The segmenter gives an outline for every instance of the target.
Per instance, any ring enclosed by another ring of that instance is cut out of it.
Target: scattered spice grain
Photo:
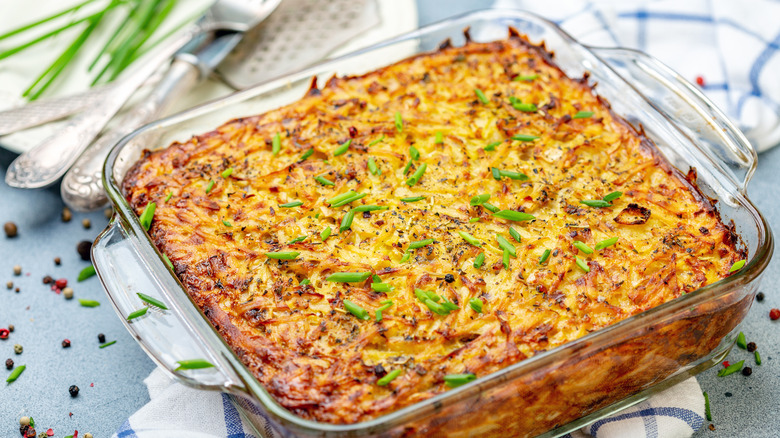
[[[16,327],[12,324],[9,324],[8,327],[9,332],[14,332],[15,328]]]
[[[90,261],[90,255],[92,244],[92,242],[84,240],[78,243],[76,248],[82,260],[86,261]]]
[[[78,396],[79,390],[78,386],[74,385],[71,385],[68,390],[70,394],[70,396],[76,398],[74,397]]]
[[[4,340],[8,338],[10,332],[11,331],[5,328],[0,328],[0,339]]]
[[[742,374],[745,376],[750,376],[752,373],[752,368],[750,367],[744,367],[742,370]]]
[[[764,301],[765,295],[763,292],[758,292],[758,294],[756,296],[756,300],[760,302]]]
[[[746,347],[747,351],[752,353],[752,352],[756,351],[757,347],[757,346],[755,342],[749,342]]]
[[[106,338],[104,334],[103,333],[99,333],[98,336],[99,343],[105,343]]]
[[[22,345],[18,344],[15,344],[14,346],[14,350],[15,354],[19,355],[22,354],[23,350],[23,349]]]
[[[772,308],[769,313],[770,319],[775,320],[776,320],[780,319],[780,309],[776,308]]]
[[[17,265],[16,264],[13,268],[13,271],[14,275],[19,276],[21,275],[22,271],[22,270],[21,266]]]
[[[90,219],[86,218],[82,220],[82,224],[83,228],[88,229],[92,228],[91,227],[91,223]]]
[[[67,287],[67,279],[62,278],[55,280],[55,286],[60,289],[65,289],[63,288]]]
[[[45,276],[44,276],[42,280],[43,284],[50,284],[54,282],[54,280],[51,276],[47,275]]]
[[[56,266],[60,266],[61,264],[61,258],[59,257],[55,257],[54,260],[54,262]]]
[[[13,282],[11,281],[9,281],[6,283],[7,289],[11,290],[13,287]]]
[[[12,222],[6,222],[4,225],[4,231],[6,235],[7,238],[13,238],[17,236],[18,234],[18,229],[16,224]]]
[[[67,287],[62,290],[62,294],[63,293],[65,299],[69,300],[73,298],[74,294],[73,288]]]
[[[64,207],[62,211],[61,217],[63,222],[69,222],[72,218],[72,214],[71,210],[67,207]]]
[[[65,348],[69,348],[71,345],[71,341],[68,339],[64,339],[62,342],[62,347]]]
[[[6,369],[10,370],[11,369],[12,369],[14,365],[14,361],[10,358],[8,358],[5,362]]]

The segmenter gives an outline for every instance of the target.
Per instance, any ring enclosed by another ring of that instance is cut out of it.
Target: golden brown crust
[[[139,215],[149,201],[158,204],[150,234],[157,247],[169,257],[189,293],[243,361],[282,405],[304,418],[333,423],[353,423],[379,416],[447,390],[444,375],[467,372],[482,376],[727,277],[730,266],[743,256],[713,206],[658,154],[650,142],[614,114],[583,79],[571,80],[553,65],[549,53],[516,35],[504,41],[443,48],[358,77],[331,78],[320,91],[315,86],[298,102],[264,114],[228,122],[217,130],[145,155],[126,176],[122,189]],[[389,293],[373,292],[369,281],[346,284],[325,281],[332,272],[372,272],[395,289]],[[531,213],[536,221],[512,222],[494,217],[486,207],[469,205],[470,197],[487,192],[496,208]],[[460,307],[446,315],[435,314],[415,296],[415,288],[431,291]],[[344,214],[357,205],[379,205],[390,209],[356,214],[351,229],[338,233]],[[328,206],[327,200],[351,189],[367,196],[339,209]],[[518,249],[505,270],[495,236],[500,234]],[[615,190],[625,193],[606,208],[581,205],[580,200],[598,200]],[[614,236],[618,243],[586,255],[574,245],[579,241],[591,247]],[[345,298],[367,310],[371,320],[362,320],[343,310]],[[434,243],[411,251],[408,263],[401,262],[410,242],[433,238]],[[266,252],[299,251],[296,260],[270,260]],[[384,387],[376,381],[394,368],[403,374]],[[528,176],[493,179],[492,167]],[[378,323],[373,317],[382,300],[394,301]],[[457,231],[468,232],[482,242],[481,248],[466,243]],[[467,304],[473,297],[484,301],[484,313],[476,313]],[[405,183],[423,164],[428,167],[415,185]],[[510,96],[537,106],[536,112],[510,102]],[[368,158],[373,158],[381,171],[377,176],[369,171]],[[484,251],[486,264],[475,269],[474,258]],[[324,242],[319,233],[329,225],[334,233]],[[334,150],[349,140],[348,152],[335,156]],[[422,202],[401,202],[401,197],[426,196]],[[515,135],[539,136],[533,141],[510,140]],[[520,244],[509,235],[510,225],[523,237]],[[544,265],[537,262],[546,248],[552,253]],[[280,204],[300,200],[301,207],[280,208]],[[331,187],[313,180],[322,175],[335,185]],[[482,103],[473,90],[480,89],[490,102]],[[418,160],[409,159],[412,145],[421,154]],[[512,81],[518,76],[534,74],[537,79]],[[315,153],[302,162],[298,158],[310,148]],[[587,265],[588,273],[575,264],[578,256]],[[593,113],[592,117],[573,118],[580,111]],[[276,133],[281,150],[273,154]],[[228,168],[235,169],[229,177],[219,176]]]

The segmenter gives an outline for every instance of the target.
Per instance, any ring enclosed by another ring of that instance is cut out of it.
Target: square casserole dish
[[[226,392],[247,420],[264,436],[559,436],[629,406],[722,361],[734,343],[740,322],[747,314],[772,253],[773,239],[767,222],[746,197],[746,187],[755,168],[757,155],[741,132],[693,86],[657,60],[633,50],[584,47],[550,21],[516,10],[489,9],[452,18],[229,96],[145,126],[124,138],[114,149],[105,163],[103,181],[116,213],[108,228],[98,237],[92,255],[99,277],[126,327],[153,360],[182,383],[198,388]],[[361,74],[416,54],[430,51],[449,38],[455,46],[465,43],[464,29],[469,27],[472,40],[483,42],[506,38],[510,25],[554,52],[557,65],[570,77],[577,78],[588,72],[591,81],[599,83],[596,92],[610,102],[614,112],[645,133],[672,165],[685,174],[696,175],[699,190],[714,201],[725,224],[732,224],[748,254],[746,266],[727,278],[608,327],[421,402],[365,422],[340,425],[304,420],[280,406],[240,361],[197,308],[148,237],[119,188],[126,172],[145,149],[157,149],[211,130],[230,119],[261,113],[298,100],[306,92],[313,76],[325,79],[335,74]],[[164,301],[171,309],[163,314],[127,323],[126,316],[140,305],[136,292],[146,293]],[[197,358],[209,360],[216,367],[202,370],[177,370],[177,361]]]

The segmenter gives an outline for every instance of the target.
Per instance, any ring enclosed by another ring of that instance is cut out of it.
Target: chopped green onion
[[[302,236],[297,237],[290,241],[288,244],[289,245],[302,242],[308,237],[306,235],[302,235]]]
[[[10,374],[6,380],[7,383],[11,383],[17,380],[22,373],[23,373],[26,368],[26,365],[20,365],[15,368]]]
[[[497,207],[487,202],[482,203],[482,207],[492,212],[492,213],[496,213],[499,212],[500,209]]]
[[[533,80],[538,78],[540,76],[537,74],[532,74],[530,75],[519,75],[514,77],[516,78],[513,78],[513,81],[533,81]]]
[[[118,341],[114,340],[100,345],[100,346],[98,347],[102,349],[115,344]]]
[[[441,304],[442,306],[443,307],[449,311],[459,310],[460,308],[455,304],[445,299]]]
[[[201,369],[211,368],[215,366],[211,363],[203,359],[192,359],[188,360],[181,360],[176,362],[179,366],[174,370],[176,371],[180,370]]]
[[[137,296],[144,302],[148,304],[159,308],[163,310],[168,310],[168,309],[165,304],[161,301],[145,294],[141,293],[137,293]]]
[[[744,360],[742,360],[727,367],[718,371],[717,376],[720,377],[724,377],[739,371],[741,370],[744,364]]]
[[[475,312],[479,313],[483,313],[483,303],[481,299],[475,298],[473,298],[469,300],[469,305]]]
[[[419,300],[424,302],[427,298],[428,299],[432,301],[437,302],[441,301],[441,297],[440,297],[436,294],[433,292],[428,291],[417,288],[415,288],[415,294]]]
[[[496,240],[498,241],[499,247],[503,249],[504,251],[508,251],[509,253],[512,257],[516,257],[517,255],[515,246],[513,245],[506,239],[502,236],[498,234],[496,234]]]
[[[332,274],[326,278],[327,281],[332,282],[344,282],[348,283],[359,282],[363,282],[371,276],[371,272],[338,272]]]
[[[510,258],[510,251],[506,249],[505,248],[503,252],[502,263],[503,265],[506,270],[509,270]]]
[[[519,243],[521,243],[522,238],[519,232],[514,229],[515,228],[509,227],[509,232],[512,238],[516,240]]]
[[[435,134],[435,144],[442,144],[443,142],[443,134],[441,131],[437,131]]]
[[[475,206],[481,205],[483,204],[490,199],[491,195],[489,194],[480,194],[482,195],[477,195],[471,198],[470,203],[470,205]]]
[[[314,179],[321,184],[327,186],[333,186],[336,184],[335,183],[322,176],[316,176]]]
[[[745,264],[745,259],[735,262],[729,270],[728,272],[731,273],[735,272],[743,268]]]
[[[168,267],[173,270],[174,268],[174,267],[171,261],[167,255],[163,253],[162,255],[165,262]]]
[[[586,262],[579,258],[580,257],[575,256],[575,261],[576,265],[586,273],[590,272],[590,269],[586,263]]]
[[[391,300],[386,300],[381,303],[383,304],[382,306],[378,308],[378,310],[383,311],[388,309],[393,306],[393,301]],[[381,284],[385,284],[383,283],[378,283]]]
[[[589,118],[595,114],[591,111],[579,111],[571,118],[576,119],[585,118]]]
[[[148,307],[144,307],[140,309],[133,312],[128,315],[127,320],[129,321],[144,315],[148,312]]]
[[[419,182],[425,172],[427,165],[426,163],[423,163],[415,172],[410,178],[406,180],[406,184],[410,186],[413,186]]]
[[[164,201],[164,203],[166,203],[172,198],[173,194],[172,192],[169,192]]]
[[[378,380],[377,381],[377,385],[382,386],[387,386],[389,383],[402,374],[402,369],[395,369]]]
[[[401,201],[404,202],[408,203],[420,201],[425,199],[425,196],[417,196],[415,197],[411,197],[401,198]]]
[[[545,249],[542,255],[539,260],[539,263],[540,265],[545,263],[548,259],[551,253],[550,249]]]
[[[299,161],[303,161],[310,157],[314,152],[314,150],[315,149],[311,148],[304,152],[299,159]]]
[[[404,175],[406,175],[411,167],[411,166],[413,163],[411,159],[406,165],[403,170],[402,173]]]
[[[358,212],[369,212],[373,211],[386,210],[390,208],[387,206],[369,205],[362,205],[352,209],[353,211]]]
[[[377,282],[373,282],[371,285],[372,289],[376,292],[382,292],[386,293],[391,292],[394,288],[388,284],[387,283]]]
[[[519,180],[523,181],[528,180],[528,176],[521,172],[508,171],[504,170],[500,170],[494,167],[492,169],[493,177],[499,181],[502,177],[506,177],[512,179]]]
[[[410,259],[411,255],[412,254],[408,251],[406,251],[402,257],[400,261],[400,263],[404,263],[408,261]]]
[[[501,210],[501,211],[494,213],[493,216],[503,219],[507,220],[516,221],[523,221],[536,220],[535,216],[527,213],[510,210]]]
[[[512,140],[524,142],[528,142],[536,140],[540,138],[539,136],[530,135],[526,134],[516,134],[511,137]]]
[[[305,286],[311,284],[311,281],[308,279],[304,279],[298,284],[301,286]]]
[[[225,220],[222,220],[222,224],[227,227],[232,227],[232,224],[229,222]]]
[[[372,141],[368,144],[368,148],[369,147],[373,146],[381,142],[385,139],[385,135],[381,135],[379,138]]]
[[[485,95],[480,89],[474,89],[474,91],[477,96],[482,103],[487,105],[488,103],[489,105],[489,100]]]
[[[585,254],[591,254],[593,253],[593,249],[592,249],[584,243],[580,241],[575,241],[574,240],[573,245]]]
[[[623,193],[619,191],[615,191],[610,193],[603,197],[604,202],[605,201],[610,202],[619,198],[623,195]]]
[[[381,309],[377,309],[375,312],[375,318],[377,322],[379,322],[383,320],[382,310]]]
[[[381,173],[373,157],[369,157],[367,165],[368,165],[368,168],[371,173],[371,174],[376,175],[381,174]]]
[[[280,151],[281,147],[281,143],[280,134],[276,133],[273,138],[272,141],[272,154],[274,155],[278,155]]]
[[[501,173],[499,169],[492,166],[491,171],[494,179],[499,180],[501,179]]]
[[[286,203],[282,204],[279,204],[279,207],[284,208],[292,208],[301,206],[304,203],[301,201],[294,201]]]
[[[410,145],[409,149],[409,153],[412,159],[415,160],[419,160],[420,156],[420,154],[419,150],[412,145]]]
[[[97,274],[93,265],[90,265],[81,270],[77,278],[77,281],[80,282],[85,280]]]
[[[598,208],[609,207],[613,205],[610,202],[602,200],[581,200],[580,203],[591,207]]]
[[[207,194],[211,193],[210,192],[213,188],[215,184],[214,180],[210,180],[208,184],[207,185],[205,192]]]
[[[226,178],[230,177],[233,173],[235,168],[231,167],[222,172],[221,174],[222,178]]]
[[[347,140],[347,141],[336,148],[333,153],[334,156],[339,156],[347,152],[351,143],[352,139]]]
[[[743,349],[747,349],[747,344],[745,336],[743,332],[740,332],[737,337],[736,344],[739,348]]]
[[[712,421],[712,417],[711,413],[710,402],[707,391],[704,391],[703,394],[705,402],[705,416],[707,420],[708,421]]]
[[[340,225],[339,232],[343,232],[350,229],[355,216],[355,210],[351,210],[345,214]]]
[[[475,223],[480,221],[480,218],[478,217],[474,217],[469,220],[469,223]]]
[[[442,305],[433,301],[433,300],[427,298],[422,302],[432,311],[440,315],[447,315],[449,314],[449,310]]]
[[[761,364],[761,358],[758,350],[757,349],[754,353],[755,363],[760,366]]]
[[[332,232],[332,230],[330,226],[327,226],[320,234],[321,240],[325,241],[331,234]]]
[[[92,308],[100,306],[100,302],[93,300],[82,299],[78,299],[80,305],[84,307],[88,307]]]
[[[293,260],[297,258],[301,253],[297,251],[283,251],[281,252],[268,252],[264,255],[271,259],[284,260]]]
[[[403,120],[400,112],[396,111],[394,116],[395,120],[395,127],[400,134],[403,130]]]
[[[329,200],[327,202],[331,204],[331,207],[335,208],[340,207],[353,202],[362,198],[366,196],[366,193],[347,192],[346,194],[340,195]],[[347,195],[345,197],[341,198],[337,201],[333,201],[343,195]]]
[[[536,105],[532,103],[524,103],[517,101],[515,101],[510,105],[517,110],[524,112],[536,112],[538,109]]]
[[[481,241],[480,241],[472,235],[466,232],[462,231],[458,231],[459,234],[465,241],[474,246],[479,247],[481,246]]]
[[[615,244],[619,239],[619,237],[615,237],[603,240],[599,242],[595,245],[595,251],[599,251]]]
[[[141,226],[147,231],[149,230],[151,225],[156,208],[156,202],[149,202],[145,207],[139,219]]]
[[[431,244],[434,243],[434,239],[425,239],[423,240],[417,241],[410,243],[408,249],[417,249]]]
[[[393,302],[392,300],[384,300],[379,303],[385,305],[387,304],[391,304],[392,306]]]
[[[498,145],[499,145],[503,142],[499,141],[495,141],[497,142],[492,142],[487,145],[483,148],[486,151],[494,151]]]
[[[361,319],[365,320],[369,319],[368,311],[361,307],[355,303],[347,299],[343,299],[344,308],[355,316]]]
[[[474,268],[480,268],[483,264],[485,260],[485,256],[484,252],[482,252],[475,257],[475,260],[473,264]]]
[[[464,374],[453,374],[444,376],[444,380],[447,385],[451,387],[457,387],[463,385],[472,381],[476,379],[476,375],[472,373],[468,373]]]
[[[351,190],[350,191],[340,194],[334,197],[327,200],[326,199],[326,203],[333,205],[349,198],[355,195],[357,193]]]

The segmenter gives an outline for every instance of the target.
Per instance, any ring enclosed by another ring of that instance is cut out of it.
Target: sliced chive
[[[476,256],[473,264],[474,268],[480,268],[483,264],[485,260],[485,256],[484,251]]]
[[[357,304],[345,298],[343,301],[344,308],[355,316],[359,318],[364,320],[368,320],[369,316],[368,311],[363,308]]]
[[[334,150],[333,155],[335,156],[339,156],[347,152],[347,150],[348,150],[352,140],[350,139],[344,143],[340,145]]]
[[[112,341],[99,345],[99,349],[100,347],[102,349],[115,344],[117,341],[115,340],[113,341]]]
[[[332,231],[331,227],[329,226],[327,226],[320,234],[321,240],[324,241],[331,235]]]
[[[420,154],[419,150],[412,145],[410,145],[409,149],[409,153],[412,159],[415,160],[419,160],[420,156]]]
[[[85,299],[78,299],[80,305],[84,307],[88,307],[92,308],[100,306],[100,304],[98,301]]]
[[[370,212],[375,211],[386,210],[390,208],[387,206],[369,205],[362,205],[352,209],[353,211],[358,212]]]
[[[79,282],[83,281],[97,274],[93,265],[90,265],[82,269],[78,275],[77,280]]]
[[[761,358],[758,350],[757,349],[754,353],[755,363],[760,366],[761,364]]]
[[[281,143],[280,134],[276,133],[273,138],[272,141],[272,154],[274,155],[278,155],[280,151],[281,147]]]
[[[384,300],[379,303],[381,304],[386,305],[388,304],[392,304],[390,305],[394,304],[392,300]]]
[[[503,265],[506,270],[509,270],[510,258],[510,251],[506,249],[503,250],[502,263]]]
[[[444,380],[447,385],[451,387],[457,387],[463,385],[472,381],[476,379],[476,375],[472,373],[467,373],[463,374],[452,374],[444,376]]]
[[[381,174],[379,169],[373,157],[369,157],[367,165],[369,170],[371,174],[376,175],[377,175]]]
[[[717,376],[720,377],[724,377],[739,371],[741,370],[744,364],[744,360],[742,360],[738,362],[730,365],[730,366],[725,368],[718,371]]]
[[[205,192],[208,195],[213,188],[215,184],[214,180],[210,180],[207,185]]]
[[[506,251],[508,251],[512,257],[516,257],[517,255],[515,246],[513,245],[506,239],[502,236],[498,234],[496,234],[496,239],[499,245],[499,247]]]
[[[589,118],[595,114],[591,111],[579,111],[572,117],[574,119]]]
[[[397,130],[400,134],[403,130],[403,120],[400,112],[396,111],[394,115],[396,131]]]
[[[745,264],[745,260],[744,259],[736,262],[732,265],[728,272],[731,273],[735,272],[743,268]]]
[[[26,369],[26,365],[19,365],[10,373],[6,380],[7,383],[11,383],[17,380],[20,376],[25,370]]]
[[[704,391],[703,394],[705,402],[705,416],[707,420],[708,421],[712,421],[712,417],[711,413],[710,402],[707,391]]]
[[[413,163],[411,159],[406,165],[403,170],[402,173],[404,175],[406,175],[411,167],[411,166]]]
[[[383,304],[382,306],[378,308],[378,310],[383,311],[389,309],[393,304],[392,300],[387,300],[382,302]],[[383,283],[377,283],[380,284],[385,284]]]
[[[476,238],[472,235],[466,232],[462,231],[458,231],[458,233],[465,241],[474,246],[479,247],[480,247],[482,243]]]
[[[294,208],[303,205],[303,202],[301,201],[294,201],[286,203],[283,204],[279,204],[279,207],[284,208]]]
[[[231,167],[222,172],[221,174],[222,178],[226,178],[230,177],[233,173],[235,168]]]
[[[156,307],[163,310],[169,310],[165,304],[161,301],[150,296],[142,293],[137,293],[137,296],[144,302],[148,304]]]
[[[532,81],[538,78],[540,76],[537,74],[533,74],[529,75],[519,75],[514,77],[512,81]]]
[[[487,145],[483,148],[486,151],[494,151],[498,145],[499,145],[503,142],[499,141],[495,141],[497,142],[492,142]]]
[[[516,101],[512,103],[512,107],[516,109],[517,110],[524,112],[536,112],[538,109],[536,105],[532,103],[524,103],[517,101]]]
[[[496,168],[492,168],[493,177],[499,181],[502,177],[506,177],[512,179],[524,181],[524,180],[528,180],[528,176],[521,172],[518,172],[502,170]]]
[[[474,217],[469,220],[469,223],[475,223],[480,221],[480,218],[478,217]]]
[[[441,304],[442,306],[443,307],[449,311],[459,310],[461,308],[455,304],[445,299]]]
[[[351,190],[333,197],[327,200],[326,199],[326,203],[333,205],[349,198],[355,195],[357,193]]]
[[[426,298],[423,302],[431,311],[440,315],[445,315],[449,314],[449,310],[440,304],[435,302],[432,300],[428,298]]]
[[[615,244],[619,240],[618,236],[607,239],[601,241],[596,244],[594,250],[599,251]]]
[[[474,91],[477,96],[482,103],[487,105],[490,101],[480,89],[474,89]]]
[[[512,140],[524,142],[528,142],[536,140],[540,138],[539,136],[530,135],[526,134],[516,134],[511,137]]]
[[[288,241],[288,245],[289,245],[302,242],[309,236],[303,235],[295,238],[289,242]]]
[[[415,172],[410,178],[406,180],[406,184],[410,186],[413,186],[419,182],[425,172],[427,165],[426,163],[423,163]]]
[[[140,223],[143,228],[147,231],[150,229],[153,218],[156,208],[156,202],[149,202],[145,207],[142,213],[139,218]]]
[[[501,179],[501,173],[499,169],[494,167],[492,167],[491,170],[492,175],[494,179],[499,180]]]
[[[282,251],[280,252],[268,252],[264,255],[271,259],[284,260],[293,260],[297,258],[301,253],[297,251]]]
[[[442,144],[443,142],[443,134],[441,131],[437,131],[435,134],[435,144]]]
[[[321,184],[325,186],[333,186],[336,184],[323,176],[316,176],[314,179]]]
[[[602,198],[604,201],[611,202],[619,198],[623,195],[623,192],[617,191],[615,191],[608,194]]]
[[[369,147],[373,146],[381,142],[385,139],[385,135],[381,135],[379,138],[372,141],[368,144],[368,148]]]
[[[521,243],[522,238],[519,232],[514,229],[515,228],[509,227],[509,232],[512,238],[515,240],[519,243]]]
[[[538,262],[540,265],[545,263],[548,259],[551,253],[550,249],[545,249],[543,253]]]
[[[483,313],[483,303],[481,299],[475,298],[473,298],[469,300],[469,305],[475,312],[479,313]]]
[[[389,383],[402,374],[402,369],[395,369],[378,380],[377,381],[377,385],[382,386],[387,386]]]
[[[527,213],[510,210],[502,210],[493,214],[493,216],[503,219],[507,220],[516,221],[524,221],[535,220],[535,216]]]
[[[144,307],[142,308],[137,310],[133,312],[128,315],[127,320],[129,321],[144,315],[148,312],[148,307]]]
[[[420,201],[426,199],[426,197],[424,196],[417,196],[415,197],[411,197],[401,198],[400,201],[408,203]]]
[[[410,258],[411,257],[411,253],[408,251],[406,251],[400,260],[400,263],[404,263],[408,261]]]
[[[332,282],[346,282],[344,283],[363,282],[371,276],[371,272],[338,272],[332,274],[326,278],[327,281]]]
[[[477,195],[471,198],[470,203],[470,205],[475,206],[481,205],[483,204],[490,199],[491,195],[489,194],[480,194],[482,195]]]
[[[375,312],[375,320],[378,322],[382,321],[383,319],[382,309],[377,309]]]
[[[576,265],[586,273],[590,272],[590,268],[588,266],[585,261],[584,261],[580,258],[576,256],[575,257],[575,261]]]
[[[167,255],[163,253],[162,255],[165,262],[168,267],[173,270],[174,268],[174,267],[171,261]]]
[[[169,192],[164,201],[164,203],[166,203],[172,198],[173,194],[172,192]]]
[[[340,232],[344,232],[347,230],[351,229],[351,226],[354,220],[355,214],[355,210],[351,210],[347,212],[343,218],[341,223],[339,229]]]
[[[580,241],[575,241],[574,240],[573,245],[585,254],[591,254],[593,253],[593,249],[588,246],[584,243]]]
[[[581,200],[580,203],[591,207],[598,208],[599,208],[609,207],[613,205],[610,202],[602,200]]]
[[[386,283],[378,282],[374,282],[371,284],[372,290],[373,290],[377,292],[382,292],[386,293],[391,292],[394,288],[388,284]]]
[[[368,194],[364,193],[360,194],[355,192],[348,192],[349,196],[337,202],[331,203],[331,207],[335,208],[340,207],[353,202],[357,200],[361,199]]]
[[[311,284],[311,281],[308,279],[304,279],[298,284],[301,286],[305,286]]]
[[[232,224],[226,220],[222,220],[222,224],[227,227],[232,227]]]
[[[747,349],[747,344],[745,336],[743,332],[739,332],[736,342],[736,344],[739,348],[743,349]]]
[[[203,359],[192,359],[188,360],[181,360],[176,362],[179,366],[174,370],[176,371],[180,370],[201,369],[211,368],[215,366],[211,363]]]
[[[311,148],[304,152],[299,159],[299,161],[303,161],[310,157],[314,152],[314,150],[315,149]]]
[[[417,288],[415,288],[415,294],[420,301],[424,301],[428,299],[434,302],[438,302],[441,301],[441,297],[440,297],[436,294],[433,292],[424,290]]]
[[[496,213],[500,211],[501,210],[497,207],[487,202],[482,203],[482,207],[488,210],[493,213]]]
[[[430,244],[434,243],[434,239],[426,239],[422,240],[413,242],[410,243],[408,248],[409,250],[421,248]]]

